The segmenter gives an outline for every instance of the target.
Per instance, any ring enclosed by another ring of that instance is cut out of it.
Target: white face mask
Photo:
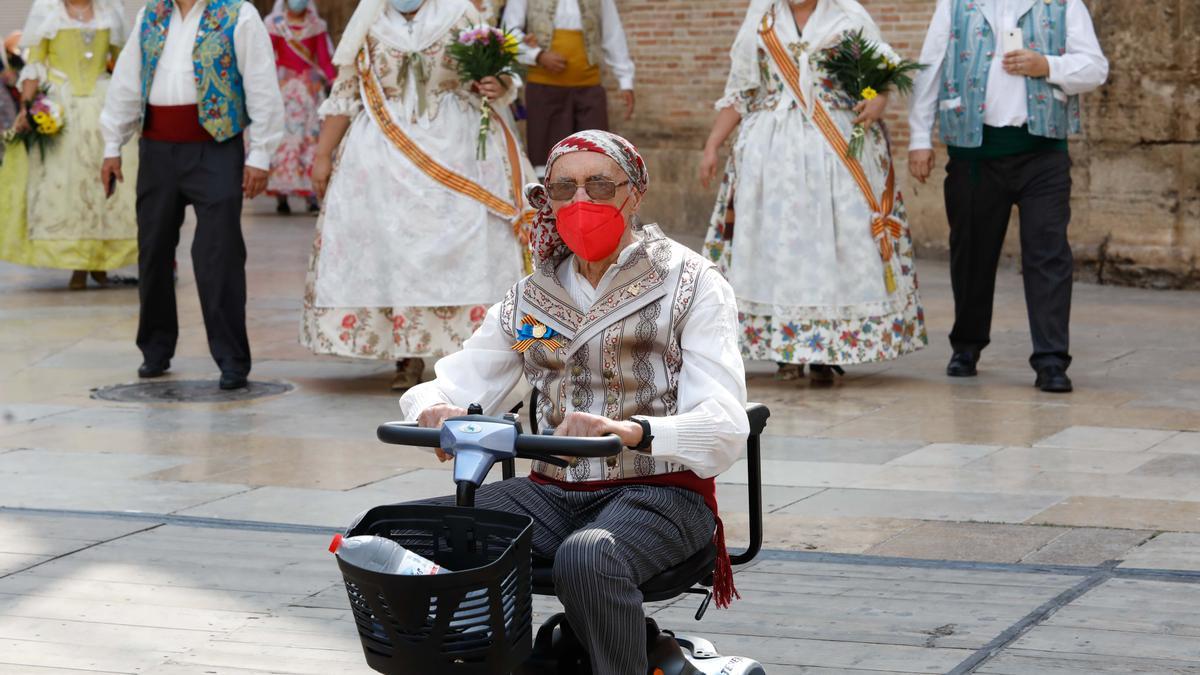
[[[392,8],[401,13],[411,13],[417,11],[425,0],[389,0]]]

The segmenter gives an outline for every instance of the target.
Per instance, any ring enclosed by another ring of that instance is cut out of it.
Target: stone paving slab
[[[1200,480],[1200,455],[1184,454],[1164,454],[1150,460],[1137,467],[1132,473],[1137,475],[1160,476],[1165,476],[1173,478],[1190,478],[1194,480]]]
[[[923,523],[865,551],[870,555],[949,560],[1015,562],[1045,546],[1062,534],[1059,528],[1015,525],[967,523]]]
[[[1160,472],[1146,472],[1138,468],[1167,458],[1157,458],[1142,454],[1106,452],[1096,452],[1092,450],[1076,450],[1041,447],[1030,448],[1018,447],[1007,447],[966,465],[967,470],[1012,472],[1025,470],[1030,473],[1047,472],[1061,472],[1111,474],[1127,474],[1131,472],[1148,475],[1164,475]]]
[[[924,446],[919,449],[891,460],[886,464],[898,466],[963,467],[1001,449],[1001,446],[942,443],[936,443]]]
[[[788,550],[821,551],[843,553],[860,553],[909,529],[920,525],[922,521],[912,519],[809,516],[769,513],[764,519],[764,542],[766,547]],[[734,513],[722,516],[730,547],[742,548],[749,539],[747,513]]]
[[[1148,452],[1157,453],[1196,454],[1200,454],[1200,433],[1194,432],[1182,432],[1150,448]]]
[[[830,489],[781,510],[781,513],[817,516],[869,517],[887,514],[891,517],[936,520],[970,520],[1000,522],[1022,522],[1061,500],[1058,496],[993,494],[969,492],[932,492],[909,490],[881,490]]]
[[[1168,532],[1159,535],[1143,544],[1124,558],[1121,566],[1152,569],[1182,569],[1195,570],[1200,569],[1200,533],[1190,533]]]
[[[1105,675],[1159,675],[1170,673],[1179,675],[1200,673],[1200,667],[1193,662],[1150,659],[1136,657],[1106,655],[1102,656],[1017,649],[1008,649],[975,672],[987,675],[1076,675],[1084,674]]]
[[[25,538],[90,540],[103,531],[110,539],[22,572],[0,576],[0,671],[34,672],[34,667],[111,672],[195,672],[296,673],[367,672],[334,561],[324,549],[325,535],[245,530],[233,520],[201,527],[178,524],[154,525],[153,518],[77,517],[4,513],[9,533],[20,523]],[[888,558],[847,558],[845,562],[792,559],[780,554],[767,555],[735,575],[744,598],[727,610],[712,609],[699,625],[692,620],[697,600],[691,596],[647,607],[661,625],[711,638],[724,653],[750,654],[766,664],[770,673],[947,673],[1032,612],[1079,583],[1082,576],[1015,566],[977,567],[972,563],[897,564]],[[1012,654],[1004,649],[979,672],[1011,672],[1010,665],[1053,656],[1053,672],[1088,673],[1092,655],[1137,656],[1137,663],[1200,668],[1194,606],[1200,596],[1200,577],[1189,582],[1112,579],[1075,600],[1018,641]],[[1125,647],[1093,647],[1094,633],[1119,633]],[[554,600],[537,599],[538,621],[560,608]],[[1131,608],[1153,604],[1158,612],[1137,614]]]
[[[1139,546],[1155,533],[1145,530],[1126,530],[1087,528],[1059,528],[1061,533],[1044,546],[1024,556],[1019,562],[1031,564],[1050,564],[1098,566],[1112,560],[1127,558],[1131,550]]]
[[[1112,497],[1072,497],[1052,506],[1029,519],[1030,524],[1044,524],[1135,529],[1156,529],[1189,532],[1200,532],[1200,502],[1183,502],[1167,500],[1135,499]]]
[[[36,508],[164,512],[171,512],[236,494],[246,490],[246,486],[211,483],[194,483],[116,479],[100,482],[82,477],[63,478],[50,475],[39,475],[8,482],[0,495],[0,506]]]
[[[1168,440],[1179,432],[1168,430],[1140,429],[1115,429],[1106,427],[1084,426],[1075,426],[1043,439],[1033,445],[1040,447],[1067,448],[1121,452],[1140,452]]]
[[[850,463],[857,464],[882,464],[908,454],[926,445],[919,441],[881,441],[857,439],[840,439],[769,435],[762,438],[762,455],[764,459],[793,461]]]

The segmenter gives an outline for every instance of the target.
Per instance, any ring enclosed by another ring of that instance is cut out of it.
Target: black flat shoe
[[[834,381],[834,371],[832,367],[822,364],[809,364],[809,378],[810,384],[819,386],[824,385],[831,385]]]
[[[281,198],[277,200],[276,214],[285,215],[292,213],[290,207],[286,198]]]
[[[145,361],[138,369],[138,374],[139,378],[154,378],[163,376],[170,367],[170,362],[157,362]]]
[[[1053,393],[1068,393],[1073,391],[1073,385],[1064,368],[1060,366],[1048,366],[1038,370],[1035,386],[1044,392]]]
[[[231,373],[222,373],[219,383],[220,390],[234,390],[248,387],[248,380],[246,375]]]
[[[946,374],[951,377],[973,377],[977,375],[976,363],[978,358],[968,352],[955,352],[949,362],[946,368]]]

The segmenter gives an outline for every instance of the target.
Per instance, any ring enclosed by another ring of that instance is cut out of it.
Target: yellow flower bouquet
[[[892,89],[902,94],[908,93],[913,85],[913,73],[924,68],[922,64],[902,58],[885,44],[873,42],[864,37],[862,30],[845,33],[837,44],[825,50],[819,64],[829,75],[832,80],[857,102],[869,101]],[[865,134],[863,124],[856,124],[850,135],[848,155],[857,160],[861,154]]]
[[[27,151],[33,146],[37,146],[40,157],[44,160],[45,148],[54,141],[65,125],[62,106],[49,97],[47,88],[43,87],[27,107],[29,130],[18,132],[14,127],[3,134],[3,140],[7,143],[18,141],[23,142]]]

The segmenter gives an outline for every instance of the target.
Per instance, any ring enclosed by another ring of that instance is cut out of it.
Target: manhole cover
[[[121,402],[160,403],[212,402],[217,403],[249,400],[282,394],[292,390],[294,385],[277,382],[250,381],[246,388],[227,391],[219,389],[218,380],[163,380],[157,381],[107,386],[92,390],[92,398]]]

